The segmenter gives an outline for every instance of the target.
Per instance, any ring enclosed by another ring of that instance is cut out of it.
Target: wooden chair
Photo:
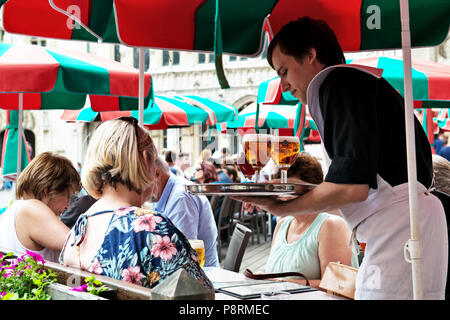
[[[246,248],[252,231],[246,227],[240,224],[236,224],[234,231],[231,238],[223,265],[224,269],[236,272],[239,272],[240,267],[244,254]]]

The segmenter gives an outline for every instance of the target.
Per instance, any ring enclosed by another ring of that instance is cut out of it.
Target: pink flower
[[[46,261],[38,254],[34,252],[26,250],[26,254],[27,254],[31,257],[36,261],[41,262],[42,262],[44,265]]]
[[[99,259],[95,259],[89,267],[87,271],[90,272],[97,274],[101,274],[103,270],[102,269],[98,260]]]
[[[123,270],[122,269],[121,277],[122,275],[122,280],[135,284],[142,285],[141,280],[145,278],[144,274],[140,272],[140,268],[141,267],[138,266],[134,267],[130,267]]]
[[[175,244],[171,242],[169,237],[167,235],[163,237],[159,235],[155,235],[154,240],[155,241],[153,246],[151,250],[151,254],[152,254],[156,257],[160,256],[159,257],[164,260],[167,261],[171,259],[173,255],[176,255],[177,251]]]
[[[140,216],[135,220],[132,223],[135,232],[146,231],[151,232],[155,230],[157,224],[161,222],[163,220],[162,217],[153,215],[154,214],[145,214],[147,215]]]
[[[122,208],[116,209],[114,213],[115,215],[119,216],[123,216],[127,215],[130,211],[132,211],[136,209],[133,207],[124,207]]]
[[[86,292],[87,290],[87,284],[83,284],[83,285],[71,288],[70,290],[72,291],[81,292]]]
[[[10,270],[6,271],[3,273],[4,278],[8,278],[14,274],[14,272]]]

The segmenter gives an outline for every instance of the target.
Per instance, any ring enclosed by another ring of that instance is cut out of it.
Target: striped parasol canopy
[[[91,95],[93,109],[97,110],[95,106],[105,104],[103,100],[110,99],[116,103],[108,103],[112,110],[122,110],[138,109],[138,88],[139,74],[137,69],[122,64],[118,62],[96,56],[92,54],[59,49],[50,49],[34,45],[17,45],[0,43],[0,107],[6,109],[18,109],[18,93],[23,93],[23,108],[27,110],[34,109],[80,109],[85,105],[87,94]],[[152,95],[150,74],[145,74],[145,92],[148,100]]]
[[[30,157],[27,146],[28,146],[23,131],[19,131],[19,127],[18,110],[6,110],[6,127],[4,133],[2,144],[0,175],[4,178],[14,181],[17,179],[17,167],[18,163],[17,158],[17,153],[19,141],[21,142],[23,151],[21,154],[21,167],[25,168],[30,161]]]
[[[437,124],[441,130],[446,131],[450,131],[450,108],[442,108],[444,109],[440,109],[438,115],[432,119],[437,123]]]
[[[414,106],[417,108],[447,108],[450,104],[450,65],[446,65],[434,62],[422,60],[412,60],[412,73]],[[403,61],[399,59],[384,57],[370,57],[366,58],[352,59],[347,60],[348,64],[360,65],[378,68],[382,70],[382,76],[396,89],[403,95],[404,91]],[[262,83],[259,88],[258,95],[258,102],[279,104],[288,97],[293,101],[299,101],[286,92],[281,91],[279,76]]]
[[[108,105],[109,110],[138,109],[139,81],[139,73],[137,69],[91,54],[60,49],[49,49],[34,45],[19,45],[0,43],[0,108],[10,110],[18,110],[18,130],[22,133],[22,111],[37,109],[82,109],[86,102],[89,93],[93,110],[105,110],[99,107]],[[17,144],[17,154],[9,153],[5,162],[12,162],[17,161],[18,176],[22,168],[20,161],[22,152],[22,144]],[[143,76],[147,101],[153,95],[150,73]],[[6,139],[5,145],[9,144],[12,140]]]
[[[175,96],[175,98],[202,109],[208,113],[208,117],[206,125],[212,126],[218,123],[223,122],[233,121],[238,119],[238,109],[233,106],[217,100],[193,95],[183,95],[179,96]]]
[[[63,39],[96,41],[120,43],[136,47],[146,47],[175,50],[214,52],[216,68],[219,82],[222,88],[229,88],[222,62],[222,54],[226,53],[235,55],[256,56],[262,52],[266,31],[272,37],[288,22],[304,16],[324,20],[333,28],[344,51],[390,49],[402,47],[400,9],[399,1],[357,0],[336,1],[330,0],[195,0],[188,1],[170,0],[106,0],[102,1],[86,0],[9,0],[4,4],[3,19],[4,28],[7,32],[43,37]],[[409,0],[411,46],[418,47],[438,45],[446,39],[450,25],[450,2],[443,0]]]
[[[412,59],[412,66],[413,96],[415,108],[441,108],[450,106],[450,65],[447,65],[435,62],[417,59]],[[399,59],[384,57],[367,57],[369,58],[351,59],[347,60],[347,64],[354,64],[374,67],[383,70],[382,76],[396,89],[404,96],[404,85],[403,60]]]
[[[200,107],[192,105],[179,99],[157,95],[153,99],[144,111],[144,126],[151,130],[172,128],[188,126],[195,124],[215,125],[217,122],[211,122],[211,118],[219,122],[227,121],[235,118],[235,110],[226,105],[221,106],[217,104],[214,108],[214,112],[210,107],[207,111]],[[81,122],[104,121],[118,118],[122,116],[131,116],[138,118],[138,111],[124,111],[118,112],[114,111],[94,112],[91,108],[87,107],[78,111],[64,111],[61,117],[64,120],[71,122]]]
[[[63,39],[98,41],[98,36],[105,42],[121,43],[132,46],[182,50],[193,50],[214,52],[217,45],[214,41],[219,38],[223,52],[231,54],[256,55],[262,51],[264,23],[271,34],[276,34],[285,23],[303,16],[324,19],[335,31],[339,41],[345,51],[397,48],[401,47],[400,1],[358,0],[335,1],[331,0],[195,0],[188,1],[170,0],[106,0],[102,1],[86,0],[8,0],[4,6],[3,19],[4,27],[7,32],[44,37]],[[409,0],[412,46],[433,46],[442,42],[447,36],[450,24],[450,2],[441,0]],[[75,22],[68,15],[76,18],[79,23]],[[91,34],[83,26],[90,28]]]
[[[263,104],[259,106],[260,110],[258,121],[258,127],[262,129],[281,129],[283,128],[290,129],[291,134],[293,129],[298,106],[299,105],[269,105]],[[255,129],[256,125],[257,106],[254,104],[245,108],[239,112],[239,119],[236,121],[227,122],[227,129]]]
[[[288,105],[294,105],[299,103],[298,99],[291,95],[291,93],[287,91],[283,93],[280,86],[280,77],[276,77],[269,80],[262,82],[258,87],[257,103],[271,104]]]
[[[263,130],[278,129],[279,135],[293,135],[294,131],[297,114],[302,107],[300,104],[294,105],[281,105],[261,104],[259,107],[259,116],[257,117],[257,105],[252,105],[245,108],[239,113],[239,120],[228,122],[223,125],[219,124],[216,128],[221,132],[226,132],[232,130],[236,130],[237,132],[242,134],[248,131],[255,130],[256,127]],[[305,126],[304,130],[308,130],[308,134],[304,136],[307,140],[311,138],[310,130],[317,130],[316,124],[307,111],[305,117]],[[258,121],[258,125],[256,125],[256,118]]]

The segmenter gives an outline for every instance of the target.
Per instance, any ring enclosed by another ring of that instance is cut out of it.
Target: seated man
[[[217,251],[217,228],[211,208],[210,204],[205,196],[189,194],[185,189],[185,185],[193,183],[181,177],[177,177],[171,174],[167,164],[160,156],[156,161],[156,168],[157,189],[152,196],[152,209],[157,210],[170,219],[175,226],[189,239],[199,239],[203,240],[205,248],[205,267],[210,266],[219,267]]]

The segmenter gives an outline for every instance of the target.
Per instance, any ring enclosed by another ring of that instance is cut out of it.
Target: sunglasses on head
[[[120,120],[121,120],[131,124],[134,126],[135,133],[137,141],[137,142],[139,141],[138,136],[138,120],[136,118],[129,116],[124,116],[117,119]]]

